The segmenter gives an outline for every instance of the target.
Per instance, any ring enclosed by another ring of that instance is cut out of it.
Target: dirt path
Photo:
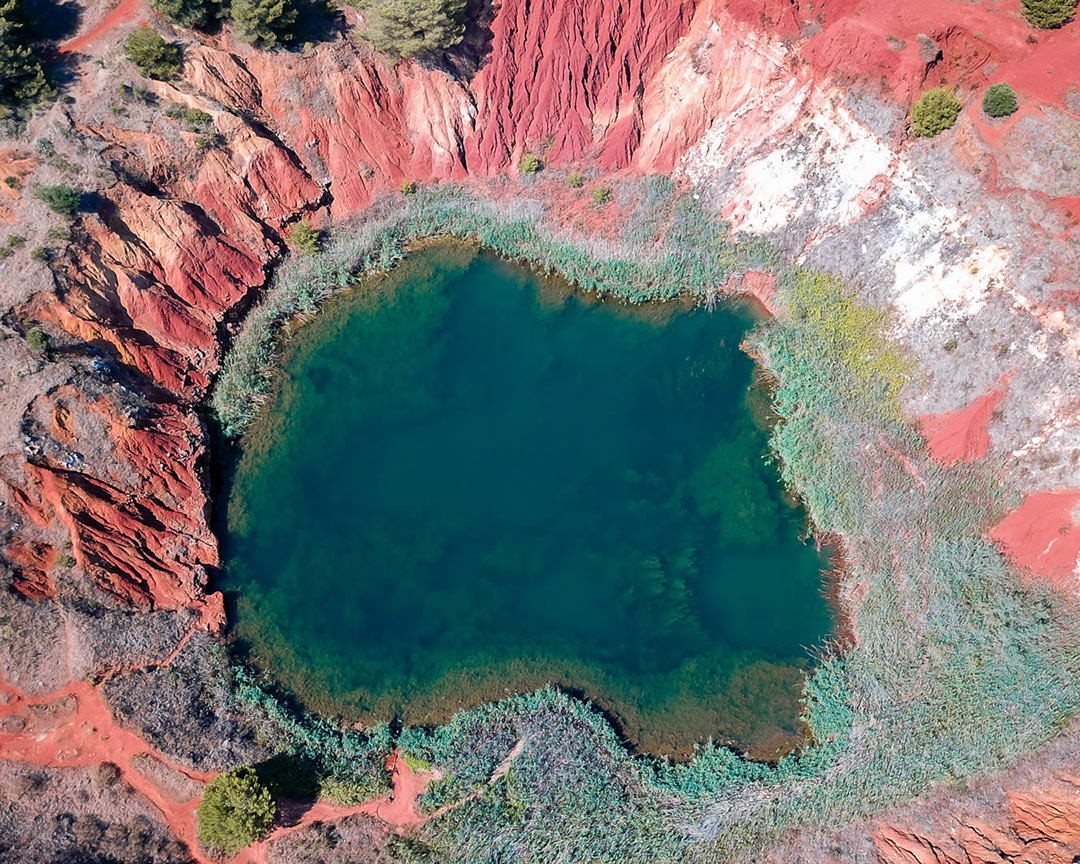
[[[58,768],[94,765],[110,762],[118,766],[125,781],[159,810],[172,833],[187,845],[194,859],[202,864],[215,864],[198,852],[196,814],[199,796],[179,801],[169,796],[155,781],[134,768],[134,757],[149,756],[202,786],[217,774],[191,770],[149,747],[139,736],[119,725],[106,704],[99,686],[80,680],[42,697],[28,698],[6,682],[0,682],[0,726],[13,731],[0,732],[0,759]],[[268,838],[236,855],[234,862],[265,862],[269,846],[278,838],[317,821],[331,821],[358,814],[368,814],[401,831],[422,824],[426,819],[417,811],[416,800],[434,774],[415,774],[404,760],[391,753],[387,765],[392,781],[392,793],[352,807],[341,807],[321,801],[306,808],[293,824],[275,829]]]
[[[59,53],[72,53],[84,50],[94,42],[120,25],[148,15],[148,11],[144,0],[121,0],[100,22],[84,33],[62,44],[59,49]]]
[[[217,773],[195,771],[154,750],[141,737],[119,725],[106,703],[101,687],[115,675],[140,668],[168,667],[198,629],[215,629],[221,613],[217,603],[206,603],[176,646],[161,660],[135,667],[112,669],[96,681],[74,681],[51,693],[30,698],[8,682],[0,681],[0,759],[57,768],[115,764],[128,784],[158,809],[172,834],[186,844],[193,858],[200,864],[217,864],[200,853],[197,840],[196,812],[202,787],[211,781]],[[278,838],[317,821],[331,821],[358,814],[373,816],[399,831],[422,824],[427,818],[417,811],[416,800],[436,773],[416,774],[396,752],[389,755],[386,766],[391,775],[392,790],[388,795],[347,808],[320,801],[311,805],[295,802],[282,802],[282,811],[302,809],[288,824],[276,828],[267,839],[241,852],[233,860],[236,864],[265,862],[269,846]],[[199,795],[179,800],[167,793],[157,781],[136,769],[137,757],[151,756],[163,765],[200,786]]]

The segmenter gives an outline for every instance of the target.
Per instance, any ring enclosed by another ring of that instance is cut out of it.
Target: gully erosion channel
[[[368,276],[295,331],[284,354],[275,394],[247,435],[229,482],[223,585],[231,600],[235,632],[256,662],[313,708],[371,722],[397,716],[406,724],[444,723],[456,709],[553,683],[594,700],[634,744],[649,753],[683,756],[707,738],[732,742],[764,758],[788,749],[798,736],[799,694],[812,649],[832,627],[820,575],[828,563],[806,538],[806,512],[785,497],[776,466],[768,460],[768,392],[754,380],[754,363],[738,347],[754,320],[748,309],[729,303],[707,311],[673,303],[632,306],[600,301],[460,242],[443,241],[416,251],[390,274]]]

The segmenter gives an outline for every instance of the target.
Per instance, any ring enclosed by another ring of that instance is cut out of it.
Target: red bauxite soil
[[[1033,574],[1041,577],[1058,589],[1076,591],[1076,573],[1080,556],[1080,522],[1077,518],[1077,509],[1080,504],[1080,490],[1053,491],[1028,494],[1019,508],[1010,514],[993,529],[991,537],[1002,545],[1009,557]]]
[[[933,456],[944,463],[975,460],[985,457],[991,448],[988,426],[996,406],[1006,394],[1008,379],[1003,379],[990,391],[977,398],[965,408],[943,414],[926,415],[920,418],[921,431]]]

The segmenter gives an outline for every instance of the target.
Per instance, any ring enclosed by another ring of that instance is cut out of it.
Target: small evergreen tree
[[[42,61],[42,52],[33,48],[29,43],[25,27],[26,22],[20,0],[0,0],[0,119],[5,120],[18,117],[21,110],[53,95],[54,91],[46,78]]]
[[[37,353],[47,353],[49,348],[49,339],[48,335],[38,327],[33,327],[27,331],[26,336],[27,343],[32,350]]]
[[[1022,10],[1029,23],[1040,29],[1053,29],[1058,28],[1069,22],[1074,17],[1077,6],[1077,0],[1022,0]]]
[[[149,0],[149,5],[174,23],[184,27],[199,29],[206,28],[220,16],[220,6],[213,0]]]
[[[297,253],[309,255],[319,251],[321,239],[321,232],[314,228],[308,219],[304,219],[296,224],[289,236],[289,243]]]
[[[1009,85],[1004,83],[998,83],[987,88],[982,103],[982,108],[989,116],[997,118],[1010,115],[1018,111],[1018,104],[1015,93]]]
[[[143,75],[158,80],[167,80],[177,75],[182,70],[181,50],[179,44],[167,42],[156,29],[150,26],[144,26],[131,32],[125,43],[125,54],[128,60],[135,64]]]
[[[954,125],[963,104],[950,87],[942,86],[924,92],[918,101],[911,108],[911,124],[914,134],[921,137],[933,137]]]
[[[252,767],[239,766],[217,776],[206,788],[197,810],[199,840],[208,848],[231,856],[268,833],[276,813],[276,804],[270,792]]]
[[[63,184],[40,186],[34,189],[34,195],[55,213],[70,218],[74,216],[78,209],[81,198],[81,193],[69,185]]]
[[[567,183],[572,188],[581,188],[584,184],[584,179],[580,171],[574,170],[567,176]]]
[[[592,193],[592,200],[595,206],[602,206],[611,201],[612,195],[610,188],[603,186],[598,186],[593,188]]]
[[[528,175],[532,175],[538,172],[542,167],[542,162],[535,154],[525,153],[522,158],[519,165],[519,169],[522,174]]]
[[[367,25],[362,33],[377,50],[395,58],[408,57],[445,50],[460,42],[465,32],[464,15],[467,0],[367,0],[360,4]]]
[[[292,35],[292,28],[298,17],[293,0],[231,0],[231,14],[235,24],[235,34],[238,39],[263,49],[273,49],[279,42],[288,41]]]

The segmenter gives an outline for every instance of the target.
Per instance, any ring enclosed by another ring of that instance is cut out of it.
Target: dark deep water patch
[[[597,302],[460,243],[445,242],[415,253],[391,275],[371,278],[298,331],[286,357],[276,399],[247,435],[229,495],[224,589],[236,591],[235,632],[252,647],[254,658],[312,707],[374,720],[398,715],[407,723],[444,722],[456,708],[555,681],[610,710],[631,739],[648,752],[683,755],[708,736],[737,742],[763,755],[787,744],[797,732],[798,699],[808,647],[819,643],[831,627],[819,575],[825,561],[800,537],[806,514],[785,502],[775,468],[765,462],[767,434],[753,420],[766,409],[767,396],[752,383],[753,363],[737,347],[752,322],[746,311],[725,306],[711,314],[668,306],[635,309]]]

